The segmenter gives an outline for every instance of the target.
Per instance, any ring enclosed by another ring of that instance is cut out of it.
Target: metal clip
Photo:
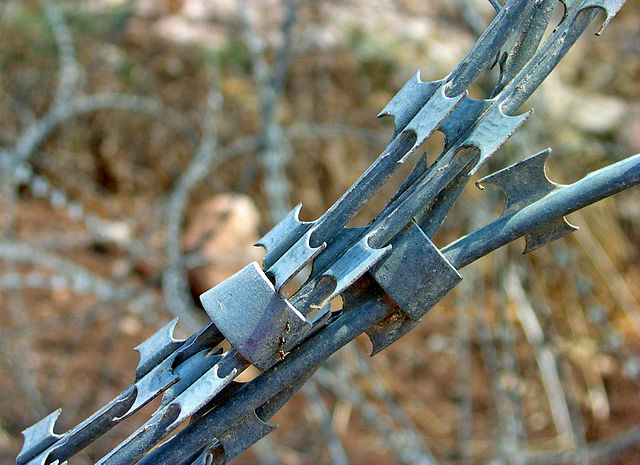
[[[438,249],[415,223],[411,223],[393,242],[391,252],[373,267],[371,271],[372,276],[385,291],[400,307],[408,316],[415,320],[419,320],[425,313],[443,298],[463,279],[458,272],[447,260]]]
[[[203,306],[216,326],[235,348],[251,363],[261,370],[266,370],[283,358],[286,351],[305,334],[311,329],[311,323],[294,307],[285,299],[280,298],[273,285],[257,263],[253,262],[237,273],[200,296]]]
[[[461,281],[462,277],[424,233],[418,225],[411,223],[393,242],[391,252],[372,268],[371,275],[398,307],[389,317],[366,331],[373,344],[373,355],[384,349],[415,327],[424,314],[442,299]]]

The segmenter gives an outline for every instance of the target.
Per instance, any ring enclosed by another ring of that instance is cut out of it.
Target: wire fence
[[[492,5],[466,0],[447,5],[425,2],[287,2],[86,2],[8,0],[0,8],[0,87],[0,159],[1,193],[0,286],[4,316],[0,321],[0,461],[12,464],[21,444],[18,432],[63,404],[62,426],[73,427],[130,381],[137,359],[129,350],[173,316],[179,316],[182,334],[192,333],[207,322],[195,296],[217,282],[203,282],[202,277],[230,275],[254,256],[247,245],[290,210],[292,199],[301,199],[310,217],[317,217],[364,170],[390,137],[389,129],[371,118],[419,62],[434,77],[446,74],[491,18]],[[572,217],[583,228],[575,236],[522,259],[514,246],[473,266],[457,293],[431,312],[414,332],[371,360],[365,340],[358,340],[330,361],[275,419],[283,427],[238,459],[238,463],[290,464],[301,463],[587,463],[617,461],[640,441],[638,396],[640,335],[640,216],[638,192],[630,192]],[[640,139],[639,88],[632,75],[640,68],[639,8],[630,4],[600,42],[586,39],[531,103],[540,115],[502,151],[498,167],[546,145],[556,146],[555,178],[570,181],[589,169],[635,150]],[[436,239],[445,241],[496,215],[503,199],[490,189],[465,193]],[[92,463],[138,426],[132,422],[110,433],[80,456],[77,463]],[[598,96],[604,129],[594,124],[590,95]],[[489,74],[475,92],[487,92],[496,76]],[[387,201],[377,197],[361,221]],[[438,140],[427,142],[427,154],[439,153]],[[237,199],[252,199],[239,216]]]

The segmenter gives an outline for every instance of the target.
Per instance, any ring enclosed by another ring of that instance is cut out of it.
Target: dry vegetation
[[[58,429],[71,428],[114,396],[132,380],[137,358],[131,349],[177,314],[181,316],[180,335],[187,335],[206,319],[195,296],[258,256],[250,245],[284,210],[301,200],[305,219],[317,218],[375,158],[391,134],[390,123],[373,118],[418,66],[427,80],[448,74],[492,17],[491,7],[479,0],[300,2],[290,28],[280,25],[291,11],[280,1],[250,2],[252,15],[240,14],[235,1],[149,0],[31,2],[7,0],[0,5],[0,162],[2,180],[0,262],[0,463],[12,464],[21,446],[20,431],[54,409],[64,406]],[[584,463],[585,453],[604,463],[638,463],[640,429],[640,190],[636,189],[600,203],[572,217],[580,232],[524,257],[519,242],[464,270],[465,281],[409,335],[373,359],[367,359],[368,341],[361,338],[329,362],[310,385],[274,418],[282,428],[237,459],[237,463],[348,463],[356,464],[429,463],[430,454],[448,463],[560,463],[559,451],[577,451],[570,463]],[[594,169],[640,151],[640,7],[632,0],[598,40],[587,33],[529,103],[537,111],[481,175],[550,146],[554,149],[549,169],[554,180],[568,183]],[[503,201],[492,188],[481,192],[470,186],[436,238],[441,246],[498,215]],[[146,410],[87,449],[70,463],[92,463],[126,436],[151,409]],[[394,189],[389,186],[355,222],[366,223]],[[483,97],[495,76],[488,74],[472,92]],[[438,137],[425,147],[429,154],[437,154]],[[52,129],[46,125],[58,117],[62,123]],[[600,441],[614,438],[612,449]]]

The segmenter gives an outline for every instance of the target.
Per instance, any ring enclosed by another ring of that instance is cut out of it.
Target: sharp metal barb
[[[440,250],[431,239],[473,174],[520,126],[532,113],[515,114],[594,19],[598,8],[606,11],[605,27],[625,1],[621,0],[563,0],[566,16],[543,43],[555,0],[509,0],[504,4],[491,0],[498,14],[462,62],[447,78],[424,83],[416,72],[378,116],[393,115],[395,128],[391,142],[375,161],[329,210],[314,222],[299,221],[300,204],[256,243],[267,250],[262,267],[254,262],[200,297],[212,323],[184,341],[173,338],[174,320],[137,347],[140,357],[133,384],[97,413],[65,434],[53,433],[58,410],[24,432],[25,443],[16,465],[64,464],[71,455],[158,396],[163,396],[159,407],[144,425],[99,461],[99,465],[208,465],[226,462],[275,429],[268,421],[333,353],[364,332],[370,336],[375,354],[414,328],[423,316],[462,280],[459,269],[520,236],[526,237],[528,252],[575,229],[564,220],[564,215],[640,183],[640,154],[614,164],[567,186],[552,183],[545,175],[544,166],[549,149],[482,179],[479,183],[493,183],[505,191],[506,205],[501,217]],[[346,227],[417,148],[438,129],[445,134],[444,150],[430,166],[424,154],[398,191],[370,225],[354,228]],[[467,96],[468,89],[498,56],[500,78],[489,99],[475,100]],[[515,373],[510,323],[502,314],[505,367]],[[498,370],[497,353],[484,326],[479,326],[482,349],[490,368]],[[311,264],[310,276],[289,299],[284,295],[283,286]],[[82,111],[71,109],[55,116],[25,152],[27,156],[59,121]],[[412,455],[408,447],[397,446],[396,455],[409,464],[419,455],[424,463],[434,462],[427,450]],[[501,429],[510,433],[512,449],[524,438],[523,427],[515,421]],[[263,373],[245,384],[232,380],[252,363]],[[343,308],[333,312],[327,303],[342,295]],[[226,353],[212,351],[225,338],[232,347]],[[158,446],[170,434],[189,419],[190,424]],[[466,337],[468,321],[460,321],[460,337]],[[526,460],[526,453],[511,450],[518,461]],[[346,457],[336,453],[337,462],[346,462]],[[267,87],[279,92],[281,83]],[[396,419],[408,420],[396,411]]]
[[[503,214],[516,211],[533,202],[562,187],[548,179],[545,170],[545,164],[552,149],[546,149],[533,156],[485,177],[478,181],[476,185],[493,184],[501,188],[506,196],[506,203]]]
[[[492,223],[469,234],[447,246],[442,251],[445,257],[458,269],[515,239],[525,234],[538,225],[561,219],[565,215],[640,183],[640,153],[592,173],[580,180],[555,191],[515,212],[504,215]]]

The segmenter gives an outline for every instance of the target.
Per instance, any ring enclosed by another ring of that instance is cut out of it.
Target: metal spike
[[[440,130],[445,134],[445,140],[443,152],[448,151],[456,143],[481,115],[485,111],[493,104],[493,100],[486,99],[478,100],[466,97],[453,112],[449,118],[442,123]]]
[[[122,419],[136,411],[156,397],[164,392],[179,380],[179,376],[172,371],[174,357],[170,357],[155,367],[133,385],[136,390],[136,396],[135,400],[129,409],[123,414],[119,416],[116,420]]]
[[[211,360],[206,360],[198,364],[199,357],[193,357],[199,352],[209,348],[221,340],[221,335],[215,326],[211,323],[185,341],[179,341],[180,347],[172,352],[167,350],[168,355],[131,386],[134,391],[135,399],[127,411],[114,418],[114,422],[118,422],[132,414],[156,397],[164,393],[170,388],[180,381],[183,375],[193,376],[192,369],[201,373],[211,364]],[[154,338],[160,334],[164,334],[167,342],[167,333],[171,335],[177,319],[171,322],[150,338]],[[181,389],[173,389],[174,393]],[[167,399],[162,400],[166,403]]]
[[[335,288],[320,306],[341,294],[376,263],[392,250],[391,244],[379,249],[375,249],[369,246],[369,235],[366,235],[351,247],[323,273],[323,276],[330,276],[336,280]]]
[[[161,405],[163,406],[171,402],[221,359],[221,353],[209,354],[209,348],[190,356],[187,360],[176,367],[173,371],[178,378],[177,382],[167,389],[162,399]]]
[[[557,220],[539,225],[525,234],[526,244],[525,250],[522,252],[525,254],[530,252],[546,244],[571,233],[579,228],[577,226],[573,225],[564,217]]]
[[[596,34],[598,36],[600,35],[616,14],[617,14],[624,4],[626,0],[589,0],[588,5],[583,8],[594,7],[599,7],[603,9],[607,15],[605,20]]]
[[[334,236],[323,252],[314,260],[311,273],[309,278],[312,279],[314,277],[321,275],[322,271],[341,256],[349,247],[365,234],[367,227],[344,227]]]
[[[395,130],[393,138],[407,132],[413,132],[416,137],[415,143],[399,162],[401,163],[435,131],[443,123],[466,96],[466,91],[450,98],[445,94],[449,86],[446,79],[435,81],[423,82],[420,78],[420,71],[413,75],[380,113],[378,117],[389,115],[394,117]]]
[[[58,409],[23,431],[24,443],[21,451],[16,460],[16,465],[23,465],[31,461],[64,436],[54,433],[55,424],[62,410]],[[43,456],[35,463],[44,463],[47,457]]]
[[[326,242],[314,248],[310,244],[312,230],[308,230],[270,267],[266,271],[267,275],[273,279],[276,291],[281,295],[282,287],[317,256],[327,246]]]
[[[466,91],[454,97],[447,97],[446,92],[448,87],[446,81],[435,81],[439,86],[428,101],[418,112],[406,126],[402,132],[413,132],[416,136],[416,140],[411,148],[407,153],[399,162],[404,162],[409,155],[425,142],[424,141],[431,136],[452,113],[455,109],[466,97]]]
[[[220,377],[219,372],[219,365],[215,365],[204,374],[184,391],[170,404],[165,409],[170,409],[172,405],[176,405],[180,407],[180,412],[172,424],[173,427],[177,426],[186,420],[197,412],[212,399],[225,387],[232,382],[238,373],[238,369],[234,368],[224,377]]]
[[[551,192],[563,187],[551,181],[546,175],[545,164],[551,152],[550,147],[528,158],[483,178],[476,183],[477,185],[492,184],[497,186],[506,194],[506,202],[503,214],[510,213],[517,210],[542,198]]]
[[[265,422],[258,417],[255,412],[251,412],[236,423],[218,438],[224,447],[226,461],[229,461],[258,441],[272,432],[277,429],[278,425],[272,425]]]
[[[173,335],[178,318],[175,318],[154,334],[135,348],[134,350],[138,352],[140,356],[140,360],[136,369],[136,380],[141,379],[155,366],[178,348],[184,341],[175,339]]]
[[[378,117],[388,116],[392,116],[394,120],[395,131],[393,137],[394,138],[403,131],[407,125],[427,102],[441,84],[441,81],[423,82],[420,77],[420,71],[417,71],[404,85],[378,115]]]
[[[263,263],[263,267],[268,270],[291,246],[298,241],[301,237],[314,223],[312,222],[303,222],[299,220],[299,213],[303,204],[299,203],[294,209],[259,240],[253,245],[265,247],[266,253]]]
[[[491,106],[483,115],[481,119],[467,132],[463,138],[455,144],[456,150],[470,146],[476,147],[480,153],[480,158],[470,172],[471,175],[475,173],[486,159],[496,152],[501,145],[510,137],[531,114],[532,109],[522,115],[512,116],[505,115],[498,104]]]
[[[595,7],[604,10],[606,18],[596,35],[600,35],[616,14],[617,14],[624,4],[626,0],[561,0],[565,7],[565,19],[568,12],[573,9],[576,5],[580,3],[580,11],[590,8],[594,8]]]
[[[449,83],[445,80],[429,82],[422,82],[417,72],[405,85],[379,115],[394,115],[396,127],[395,137],[408,131],[416,136],[412,146],[396,163],[400,164],[437,129],[449,116],[460,102],[464,100],[466,92],[453,97],[447,97],[446,92]],[[298,219],[299,206],[257,243],[267,249],[264,265],[268,276],[274,281],[276,290],[281,293],[283,286],[305,266],[311,262],[326,246],[326,242],[317,247],[312,247],[310,241],[314,230],[313,223],[301,223]]]
[[[95,465],[127,463],[134,463],[160,439],[177,427],[203,407],[234,379],[238,370],[234,367],[224,378],[218,375],[219,366],[215,365],[205,373],[179,395],[169,404],[157,410],[148,421],[99,461]]]
[[[484,161],[496,151],[518,128],[532,113],[532,109],[522,115],[512,116],[505,115],[496,98],[490,99],[477,100],[466,97],[454,111],[451,116],[441,125],[440,129],[445,135],[444,154],[450,150],[457,151],[466,147],[475,147],[481,153],[478,161],[469,174],[474,174]]]
[[[545,164],[552,150],[548,148],[539,153],[483,178],[476,183],[477,185],[492,184],[502,189],[507,198],[503,214],[513,213],[543,198],[552,192],[566,187],[553,182],[545,174]],[[567,221],[565,216],[557,220],[541,224],[525,234],[526,246],[523,253],[528,253],[547,243],[560,238],[574,231],[578,228]]]

